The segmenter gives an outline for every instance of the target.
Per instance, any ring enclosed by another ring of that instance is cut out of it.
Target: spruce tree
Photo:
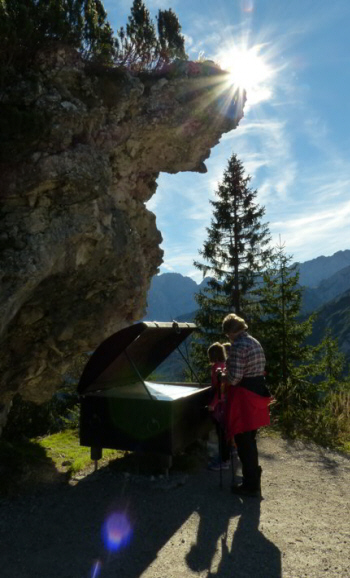
[[[310,348],[306,346],[305,341],[312,331],[313,315],[304,321],[300,321],[300,314],[302,295],[302,289],[299,284],[299,274],[297,270],[297,265],[291,265],[292,256],[285,254],[285,245],[280,243],[276,248],[269,265],[263,274],[262,282],[253,292],[257,300],[257,305],[259,309],[259,320],[257,330],[268,360],[268,382],[274,392],[279,386],[286,390],[289,382],[304,378],[302,362],[310,360]]]
[[[154,60],[157,47],[157,41],[155,27],[151,19],[149,11],[142,0],[134,0],[131,9],[131,13],[128,18],[128,22],[126,27],[126,31],[122,28],[119,32],[120,43],[118,57],[122,64],[133,70],[142,69],[146,68]]]
[[[337,343],[328,332],[316,347],[307,344],[307,339],[312,331],[312,326],[317,314],[313,314],[307,319],[302,320],[301,315],[302,288],[299,284],[299,275],[296,264],[291,266],[292,256],[286,255],[284,245],[280,243],[276,248],[269,267],[264,271],[262,282],[253,292],[259,312],[259,321],[255,328],[255,334],[263,345],[267,360],[267,381],[277,403],[271,407],[282,429],[289,435],[294,432],[301,432],[318,441],[325,441],[326,436],[338,436],[337,408],[341,407],[347,390],[347,383],[343,376],[345,364],[345,357],[339,350]]]
[[[340,384],[345,382],[346,366],[347,366],[345,354],[339,349],[338,340],[332,336],[331,330],[328,327],[322,340],[314,349],[314,359],[313,372],[315,375],[320,387],[324,392],[336,390]]]
[[[153,70],[158,69],[177,58],[185,60],[187,57],[184,46],[184,37],[181,33],[181,26],[176,15],[171,9],[167,10],[159,10],[157,18],[157,35],[155,26],[151,19],[149,11],[142,0],[134,0],[131,9],[131,11],[126,28],[122,27],[118,32],[117,39],[117,61],[124,66],[135,71]]]
[[[168,62],[177,58],[185,60],[188,58],[185,51],[185,41],[184,37],[181,33],[181,26],[175,13],[170,9],[166,10],[159,10],[157,21],[159,44],[159,59],[161,64],[168,63]]]
[[[221,332],[221,324],[224,317],[231,312],[241,315],[250,322],[255,304],[251,291],[265,268],[271,254],[269,246],[270,236],[267,224],[260,223],[266,209],[256,203],[257,191],[249,188],[250,176],[246,176],[241,162],[234,153],[230,158],[222,180],[216,192],[216,199],[210,202],[214,209],[211,224],[207,230],[208,237],[199,253],[204,258],[204,262],[194,262],[195,267],[211,277],[206,288],[196,295],[196,300],[199,306],[195,321],[202,331],[201,337],[193,344],[192,358],[198,368],[207,365],[206,350],[210,343],[224,338]]]

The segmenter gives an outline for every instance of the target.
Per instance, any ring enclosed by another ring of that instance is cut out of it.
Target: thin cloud
[[[252,187],[258,189],[258,203],[266,206],[266,215],[273,237],[277,242],[279,233],[286,241],[287,252],[294,254],[295,259],[303,261],[323,253],[343,249],[348,237],[350,172],[348,158],[348,145],[335,139],[333,127],[326,114],[322,116],[315,99],[311,78],[305,74],[309,67],[315,66],[315,54],[305,49],[304,40],[310,45],[314,39],[318,41],[330,23],[334,24],[349,15],[350,5],[339,0],[331,5],[323,3],[315,9],[310,2],[297,14],[292,5],[283,8],[283,33],[281,27],[281,20],[277,18],[259,33],[247,37],[257,43],[265,43],[267,59],[277,73],[273,79],[269,99],[255,106],[246,107],[245,116],[237,129],[225,135],[206,163],[208,168],[208,175],[161,175],[157,192],[147,204],[148,208],[156,213],[158,226],[165,238],[162,246],[165,252],[163,269],[179,271],[201,281],[202,274],[193,269],[193,259],[199,259],[198,251],[203,245],[212,214],[212,208],[208,201],[214,194],[231,154],[235,152],[252,178]],[[248,19],[233,25],[223,18],[216,17],[225,8],[223,2],[210,26],[208,35],[208,13],[191,15],[191,5],[186,9],[187,19],[183,21],[183,31],[188,37],[187,50],[192,57],[203,50],[206,58],[215,60],[215,55],[224,38],[237,38],[246,31]],[[324,46],[323,55],[328,51]]]
[[[344,249],[343,234],[347,238],[348,232],[348,226],[350,215],[350,201],[347,201],[335,207],[331,205],[329,207],[313,211],[306,215],[300,217],[296,214],[288,216],[282,221],[277,221],[270,224],[270,227],[274,235],[282,234],[286,242],[288,252],[292,252],[297,259],[302,254],[302,260],[309,259],[308,255],[313,256],[320,254],[321,251],[315,252],[315,247],[326,247],[330,254],[337,250]],[[323,248],[321,252],[325,252]]]
[[[259,181],[259,197],[264,204],[278,199],[283,202],[292,194],[297,172],[297,163],[294,156],[286,121],[277,120],[249,121],[232,134],[226,135],[223,140],[230,140],[243,164],[248,163],[253,158],[253,169],[255,169],[255,176]],[[266,176],[260,174],[263,167]]]

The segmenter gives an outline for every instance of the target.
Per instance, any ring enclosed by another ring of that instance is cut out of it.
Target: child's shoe
[[[221,464],[221,468],[220,465],[220,459],[218,458],[213,458],[208,464],[208,465],[207,469],[211,471],[219,471],[220,469],[224,470],[228,470],[230,467],[230,461],[222,461]]]

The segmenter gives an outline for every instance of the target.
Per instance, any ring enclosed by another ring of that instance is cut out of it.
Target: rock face
[[[2,148],[0,217],[1,301],[0,398],[4,412],[15,392],[32,401],[40,403],[49,398],[60,384],[72,361],[80,352],[94,349],[103,339],[144,314],[147,294],[151,280],[162,261],[161,235],[156,226],[155,217],[144,204],[156,192],[158,172],[205,171],[204,161],[223,133],[236,127],[242,115],[243,103],[235,100],[225,74],[208,66],[188,63],[178,69],[175,65],[157,77],[133,77],[124,71],[103,69],[86,64],[75,51],[62,47],[40,55],[34,68],[1,94],[2,122],[7,140]]]

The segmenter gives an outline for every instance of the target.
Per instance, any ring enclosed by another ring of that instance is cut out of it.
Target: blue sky
[[[245,115],[237,129],[223,137],[206,162],[208,174],[180,173],[176,175],[160,174],[157,191],[147,206],[156,214],[157,225],[163,236],[164,261],[160,272],[176,271],[200,281],[201,275],[192,264],[204,242],[212,211],[209,199],[214,198],[215,190],[233,151],[243,163],[247,173],[252,177],[251,186],[258,190],[258,203],[266,207],[266,217],[275,243],[280,237],[296,261],[305,261],[321,255],[330,255],[339,250],[349,249],[350,191],[350,2],[346,0],[229,0],[145,0],[146,5],[154,17],[159,8],[172,8],[178,16],[186,41],[186,48],[191,60],[196,60],[201,55],[229,66],[235,73],[235,48],[257,56],[252,65],[249,59],[246,69],[252,68]],[[131,0],[108,1],[104,2],[111,22],[116,29],[125,24],[132,4]]]

